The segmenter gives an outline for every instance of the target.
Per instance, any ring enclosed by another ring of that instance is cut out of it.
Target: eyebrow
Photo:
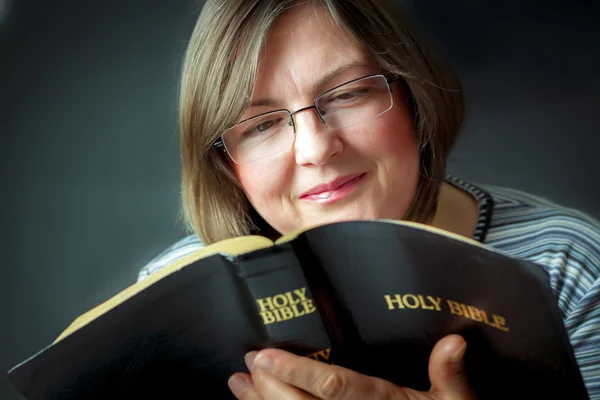
[[[367,63],[363,61],[356,61],[343,65],[333,70],[325,75],[312,85],[312,92],[314,93],[326,83],[342,73],[352,68],[359,67],[368,67]],[[270,98],[260,99],[252,102],[250,106],[251,107],[267,106],[274,107],[278,106],[279,102],[275,100]]]

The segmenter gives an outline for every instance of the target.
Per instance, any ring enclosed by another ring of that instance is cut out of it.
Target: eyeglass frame
[[[331,92],[345,85],[365,79],[376,77],[381,77],[385,79],[391,95],[392,91],[391,84],[402,79],[397,75],[387,78],[382,74],[371,74],[348,81],[329,89],[316,97],[313,101],[313,105],[301,108],[293,112],[292,112],[287,109],[278,109],[259,114],[243,120],[229,128],[213,143],[213,147],[218,148],[223,148],[223,151],[229,154],[222,138],[224,134],[234,127],[245,122],[265,115],[284,111],[288,113],[293,127],[294,135],[296,135],[296,124],[293,116],[300,112],[314,108],[321,122],[333,129],[342,129],[340,128],[334,128],[327,124],[321,114],[321,110],[316,105],[317,101]],[[376,116],[381,115],[389,110],[388,110]],[[363,122],[361,122],[356,124],[357,125]]]

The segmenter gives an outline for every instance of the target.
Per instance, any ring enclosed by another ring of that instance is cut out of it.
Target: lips
[[[302,194],[299,198],[315,198],[320,196],[318,195],[323,195],[328,194],[337,190],[341,188],[345,185],[353,181],[358,180],[365,174],[363,173],[359,173],[357,174],[353,174],[340,177],[326,184],[319,185],[312,188],[308,191]]]

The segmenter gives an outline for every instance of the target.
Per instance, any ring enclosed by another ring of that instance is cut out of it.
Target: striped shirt
[[[478,204],[479,216],[473,239],[513,257],[529,260],[542,265],[549,273],[551,285],[557,296],[574,352],[591,400],[600,400],[600,222],[579,211],[561,206],[547,199],[520,191],[502,187],[469,183],[448,175],[446,181],[471,194]],[[138,281],[142,280],[154,272],[203,246],[196,235],[190,235],[172,245],[140,270]]]

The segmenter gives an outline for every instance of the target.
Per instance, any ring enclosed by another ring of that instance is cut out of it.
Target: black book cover
[[[28,399],[233,398],[225,383],[232,373],[247,370],[242,360],[247,351],[269,347],[280,347],[297,354],[340,365],[419,390],[429,390],[427,367],[429,354],[437,340],[450,333],[461,333],[467,340],[466,368],[473,387],[481,399],[527,398],[588,399],[564,325],[562,316],[545,270],[537,264],[511,258],[459,237],[412,223],[385,221],[352,221],[319,226],[282,238],[279,242],[257,245],[247,252],[236,249],[232,240],[229,250],[221,243],[220,250],[168,271],[150,283],[136,285],[111,300],[111,305],[85,316],[85,323],[69,329],[57,340],[7,373],[11,384]]]
[[[315,285],[316,301],[330,332],[334,356],[339,355],[338,363],[360,372],[420,390],[428,390],[430,386],[426,372],[429,354],[437,341],[450,333],[459,333],[467,339],[466,367],[472,386],[481,399],[531,398],[562,399],[588,399],[563,322],[562,316],[545,270],[537,264],[519,260],[458,240],[447,240],[432,232],[416,232],[389,224],[358,222],[351,224],[332,224],[301,235],[292,243],[306,270],[308,281]]]

